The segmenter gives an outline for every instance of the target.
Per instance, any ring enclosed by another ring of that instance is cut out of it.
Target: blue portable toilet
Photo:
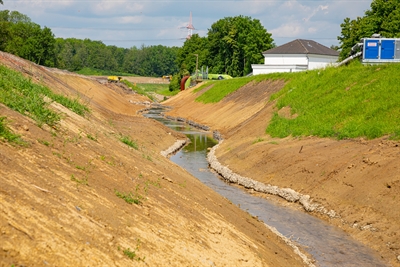
[[[362,63],[383,63],[396,62],[400,62],[400,39],[392,38],[363,38],[363,52]]]

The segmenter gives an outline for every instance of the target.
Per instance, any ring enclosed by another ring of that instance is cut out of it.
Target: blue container
[[[362,63],[383,63],[396,62],[400,62],[400,39],[388,38],[363,38],[363,54]]]

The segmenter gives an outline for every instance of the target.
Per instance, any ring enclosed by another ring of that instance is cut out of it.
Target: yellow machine
[[[165,75],[161,77],[163,78],[161,79],[165,80],[165,79],[169,81],[171,80],[172,76],[173,75]]]
[[[121,82],[119,81],[123,78],[122,77],[114,76],[108,76],[107,80],[109,81],[107,82],[112,82],[116,83]]]

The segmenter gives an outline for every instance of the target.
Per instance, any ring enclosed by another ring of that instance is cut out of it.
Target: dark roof
[[[321,55],[338,56],[339,52],[335,50],[329,48],[323,45],[311,40],[296,39],[296,40],[290,42],[263,52],[263,54],[314,54]]]

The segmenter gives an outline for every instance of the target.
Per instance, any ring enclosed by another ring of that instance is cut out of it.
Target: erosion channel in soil
[[[208,149],[217,143],[211,137],[210,132],[199,130],[181,121],[165,119],[162,114],[166,107],[156,107],[149,110],[145,116],[159,121],[171,128],[177,131],[184,133],[190,139],[190,143],[170,158],[170,160],[184,168],[194,176],[218,193],[223,196],[242,209],[257,217],[265,223],[269,228],[276,228],[279,234],[301,247],[315,258],[315,266],[324,266],[328,267],[339,266],[359,266],[370,267],[386,266],[372,250],[353,239],[347,234],[341,230],[330,225],[325,222],[306,213],[286,207],[248,193],[240,188],[231,185],[223,181],[219,176],[208,169],[207,154]]]

